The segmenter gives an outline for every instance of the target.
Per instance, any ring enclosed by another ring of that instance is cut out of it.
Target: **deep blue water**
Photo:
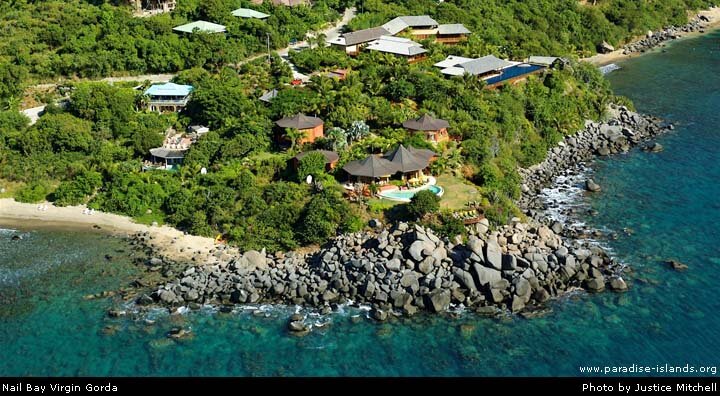
[[[0,375],[253,375],[257,376],[294,375],[389,375],[501,375],[580,375],[580,365],[720,365],[720,301],[717,294],[720,275],[720,171],[718,149],[720,145],[720,35],[715,34],[674,44],[668,53],[652,54],[626,62],[623,69],[609,75],[617,91],[632,98],[639,109],[673,121],[678,129],[659,140],[666,150],[658,155],[636,151],[596,163],[595,178],[604,189],[584,202],[598,211],[598,216],[586,219],[591,225],[619,232],[621,239],[606,242],[618,258],[635,268],[629,293],[579,294],[551,304],[552,314],[529,320],[512,316],[492,320],[465,314],[457,318],[423,316],[380,325],[364,318],[364,312],[350,311],[311,321],[328,322],[301,339],[286,334],[285,321],[292,308],[268,310],[258,316],[250,310],[232,314],[204,313],[147,316],[110,319],[104,313],[117,299],[83,300],[84,295],[123,287],[136,275],[121,241],[94,234],[33,231],[21,241],[10,241],[10,232],[0,232]],[[171,341],[164,335],[173,326],[191,328],[196,337],[182,342]],[[686,273],[673,272],[662,261],[670,258],[678,259],[691,267]],[[116,257],[110,264],[101,257],[110,252]]]

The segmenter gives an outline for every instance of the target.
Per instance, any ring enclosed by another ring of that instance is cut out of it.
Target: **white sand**
[[[96,230],[98,225],[102,231],[125,235],[129,235],[140,232],[148,232],[151,239],[151,244],[159,255],[176,260],[190,260],[194,257],[198,263],[207,263],[215,261],[208,252],[216,247],[214,239],[210,238],[188,235],[176,229],[166,226],[157,227],[144,225],[133,222],[129,217],[95,211],[92,215],[84,214],[85,206],[56,207],[52,203],[36,204],[28,204],[16,202],[12,199],[0,199],[0,226],[24,229],[35,229],[40,228]],[[40,205],[46,206],[48,210],[37,210]]]
[[[591,57],[582,59],[583,60],[599,66],[610,64],[622,60],[642,55],[643,53],[639,52],[633,53],[627,55],[623,54],[623,49],[619,49],[606,54],[598,54]],[[702,11],[697,14],[699,16],[704,16],[708,18],[710,22],[704,23],[706,33],[720,27],[720,7],[715,7],[708,10]],[[693,32],[691,33],[686,33],[681,36],[684,38],[691,37],[703,34],[699,32]],[[644,37],[639,37],[636,42]]]

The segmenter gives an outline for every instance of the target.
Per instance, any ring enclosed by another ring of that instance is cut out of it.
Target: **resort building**
[[[333,151],[323,150],[314,150],[312,151],[303,152],[298,154],[292,159],[293,167],[297,168],[299,164],[300,160],[309,154],[314,153],[319,153],[323,155],[325,160],[326,171],[330,171],[334,169],[338,163],[339,157],[338,153]]]
[[[381,26],[347,33],[335,38],[326,41],[331,45],[338,46],[344,48],[347,54],[354,56],[360,53],[363,47],[374,41],[379,40],[385,36],[395,36],[402,32],[409,34],[413,39],[418,40],[434,38],[436,42],[450,44],[455,44],[465,40],[471,32],[461,24],[448,24],[440,25],[433,19],[425,14],[421,16],[402,16],[395,18]]]
[[[177,4],[176,0],[130,0],[135,6],[135,11],[136,15],[152,15],[171,12],[175,9]]]
[[[326,41],[331,45],[342,47],[348,55],[354,56],[358,55],[365,46],[371,42],[379,39],[384,36],[390,36],[391,34],[381,26],[343,34],[336,38]]]
[[[167,170],[173,170],[182,164],[187,150],[160,148],[150,149],[151,161],[145,164],[143,168],[146,170],[152,169]]]
[[[146,170],[154,169],[167,170],[176,170],[178,166],[182,164],[186,153],[193,143],[193,139],[182,134],[174,134],[166,138],[162,147],[150,149],[150,160],[145,162],[143,169]]]
[[[445,120],[435,118],[428,114],[426,114],[416,119],[413,119],[403,122],[403,127],[412,133],[422,133],[426,140],[434,144],[444,142],[450,139],[448,134],[449,122]]]
[[[449,56],[444,60],[435,64],[436,67],[440,68],[442,73],[448,76],[462,76],[467,74],[472,76],[476,76],[486,82],[486,88],[495,88],[502,85],[515,83],[526,79],[530,75],[541,72],[546,69],[546,66],[520,62],[513,62],[500,59],[492,55],[488,55],[483,57],[475,59],[471,59],[462,57]]]
[[[322,119],[305,115],[305,114],[300,113],[290,117],[286,117],[276,121],[276,125],[284,129],[296,129],[304,136],[298,140],[299,144],[313,143],[316,139],[324,137],[324,123]]]
[[[362,160],[348,162],[343,168],[350,176],[355,177],[358,183],[366,184],[370,184],[378,182],[382,183],[389,181],[390,177],[397,173],[400,169],[398,165],[378,155],[371,155]]]
[[[437,154],[431,150],[419,149],[412,147],[406,148],[401,144],[395,149],[382,155],[371,155],[362,160],[348,162],[343,168],[349,175],[357,178],[359,182],[368,182],[372,183],[377,181],[384,182],[388,181],[395,174],[400,173],[402,180],[419,179],[424,178],[423,171],[429,167],[430,163],[436,158]]]
[[[400,145],[396,149],[382,155],[371,155],[364,159],[347,163],[342,169],[356,182],[345,183],[344,187],[350,194],[372,196],[369,185],[377,186],[377,193],[380,197],[407,203],[416,191],[431,188],[434,193],[441,195],[443,190],[435,185],[436,181],[427,170],[437,154],[430,150],[420,149]],[[401,183],[390,183],[390,179],[397,175],[401,175],[395,180],[401,180]]]
[[[384,154],[384,158],[397,165],[399,173],[402,173],[402,180],[423,180],[424,178],[423,170],[428,168],[432,159],[437,155],[433,152],[428,150],[421,150],[412,148],[406,148],[401,144],[394,150]]]
[[[215,33],[225,33],[227,28],[223,25],[216,24],[211,22],[203,21],[195,21],[190,23],[179,26],[173,28],[173,31],[181,33],[185,33],[192,34],[197,32],[214,34]]]
[[[368,44],[366,48],[370,50],[393,54],[407,59],[408,63],[414,63],[425,59],[427,51],[419,44],[409,39],[390,36],[382,36],[381,38]]]
[[[441,68],[441,73],[451,76],[460,76],[468,74],[482,78],[498,75],[504,69],[514,65],[515,63],[500,59],[492,55],[488,55],[480,58],[475,59],[460,57],[449,56],[444,60],[434,65]]]
[[[362,160],[348,162],[342,169],[350,175],[351,181],[342,185],[351,197],[362,195],[367,197],[376,194],[381,198],[402,202],[409,202],[417,191],[428,189],[437,195],[442,196],[444,190],[436,184],[436,179],[430,175],[429,168],[431,163],[438,157],[434,151],[400,145],[396,149],[382,155],[372,155]],[[400,175],[399,182],[389,182],[394,175]],[[370,189],[374,184],[375,190]]]
[[[435,39],[436,42],[448,45],[453,45],[467,40],[468,36],[472,33],[462,24],[442,24],[444,25],[439,25]]]
[[[232,11],[232,15],[237,17],[251,19],[258,19],[262,20],[270,17],[270,15],[254,10],[246,8],[240,8]]]
[[[399,16],[381,26],[393,36],[408,29],[408,33],[416,39],[425,39],[436,35],[439,23],[427,15],[423,15],[419,16]]]
[[[148,97],[148,101],[147,108],[151,111],[160,113],[165,112],[177,112],[182,110],[188,103],[193,87],[189,85],[182,85],[171,83],[154,84],[143,93]]]

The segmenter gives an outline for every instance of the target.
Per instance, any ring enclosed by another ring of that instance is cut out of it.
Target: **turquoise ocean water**
[[[422,316],[379,325],[364,318],[364,312],[347,309],[342,313],[308,319],[321,325],[300,339],[285,333],[286,317],[295,308],[251,309],[229,314],[202,312],[171,316],[160,314],[111,319],[104,312],[117,301],[106,299],[85,301],[83,295],[119,288],[132,280],[135,272],[122,241],[95,234],[42,231],[23,232],[23,241],[10,241],[13,231],[0,231],[0,375],[136,375],[351,376],[542,375],[580,375],[579,365],[720,366],[720,300],[717,296],[720,273],[720,78],[720,33],[676,43],[665,53],[652,54],[626,62],[622,69],[608,76],[619,93],[632,97],[639,110],[660,116],[676,123],[676,131],[659,140],[665,147],[664,153],[650,154],[637,151],[597,163],[594,177],[603,187],[603,193],[585,199],[584,204],[598,211],[595,217],[583,219],[593,226],[618,232],[622,238],[605,242],[619,259],[632,265],[636,272],[629,280],[632,290],[625,294],[573,295],[551,304],[551,314],[530,320],[512,316],[493,320],[462,313],[458,318]],[[164,336],[175,325],[192,329],[195,337],[178,343]],[[676,258],[691,267],[686,273],[675,273],[662,263],[667,258]],[[102,258],[106,253],[116,257],[109,263]]]

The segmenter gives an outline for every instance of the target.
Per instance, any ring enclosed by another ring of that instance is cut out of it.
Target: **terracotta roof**
[[[299,113],[294,116],[290,117],[286,117],[276,121],[276,125],[277,125],[283,128],[292,128],[300,130],[313,128],[323,124],[323,120],[319,118],[309,116]]]
[[[433,117],[428,114],[426,114],[417,119],[404,121],[403,123],[403,127],[413,130],[422,131],[434,131],[450,127],[448,121],[441,119],[437,119]]]

